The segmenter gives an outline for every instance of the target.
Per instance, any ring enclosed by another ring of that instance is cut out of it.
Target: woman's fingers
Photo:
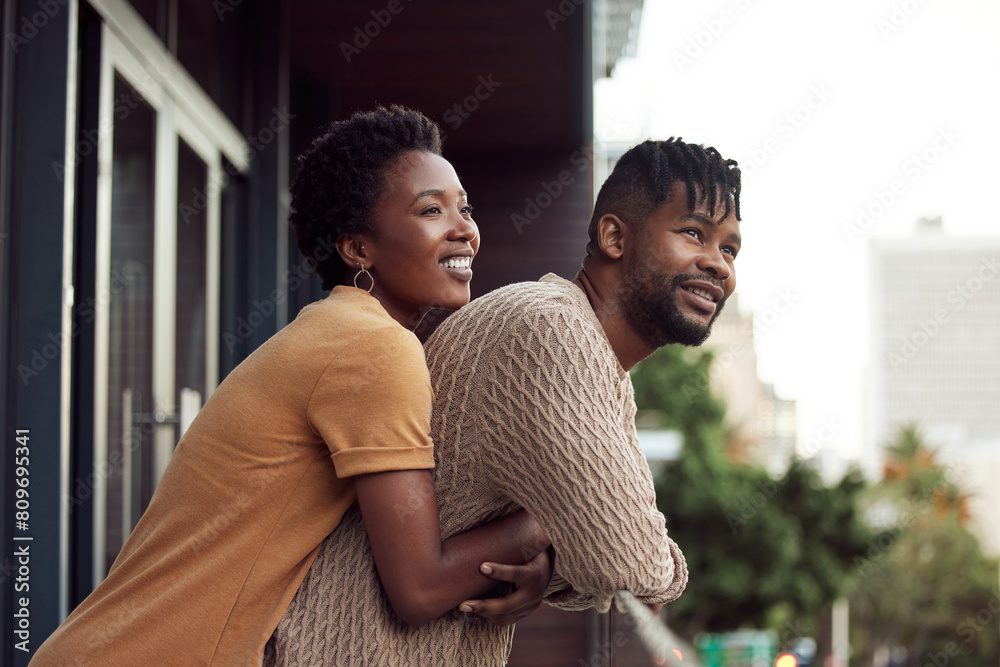
[[[536,610],[539,606],[546,590],[552,569],[552,556],[544,550],[524,565],[515,565],[495,563],[483,563],[479,569],[482,574],[496,580],[514,583],[517,589],[505,597],[486,600],[467,600],[459,606],[460,611],[476,614],[498,625],[507,625],[513,623]]]
[[[515,583],[544,581],[546,587],[551,574],[553,562],[551,554],[547,551],[542,551],[523,565],[513,565],[487,562],[480,565],[480,572],[484,575],[497,580]]]
[[[480,572],[490,578],[508,582],[517,583],[530,574],[529,565],[515,565],[492,563],[483,563],[480,567]]]
[[[516,622],[536,610],[541,602],[523,599],[529,596],[520,595],[516,592],[503,598],[484,600],[467,601],[460,608],[468,607],[472,610],[468,613],[473,613],[497,625],[508,625]]]

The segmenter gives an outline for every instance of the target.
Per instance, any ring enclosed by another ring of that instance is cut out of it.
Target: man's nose
[[[730,277],[732,268],[721,247],[705,247],[698,260],[698,268],[721,280],[726,280]]]

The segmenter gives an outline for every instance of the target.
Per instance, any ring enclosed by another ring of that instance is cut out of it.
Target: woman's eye
[[[474,209],[473,205],[467,204],[466,205],[462,207],[461,212],[464,214],[471,214]]]
[[[441,210],[438,206],[433,206],[428,208],[423,211],[424,214],[438,214],[442,211]]]

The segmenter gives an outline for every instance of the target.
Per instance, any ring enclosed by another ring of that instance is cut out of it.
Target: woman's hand
[[[488,576],[477,567],[488,558],[520,564],[551,544],[538,524],[523,508],[503,517],[441,541],[437,499],[430,470],[405,470],[358,475],[353,479],[377,570],[390,603],[400,620],[415,628],[455,608],[463,600],[484,594],[496,585],[496,578]],[[542,575],[533,568],[523,572],[523,567],[506,566],[505,577],[513,574],[529,590],[536,607],[548,582],[550,563],[544,573],[544,582],[536,583]],[[526,590],[514,599],[523,603],[530,593]]]
[[[495,624],[503,626],[512,624],[534,612],[540,605],[550,579],[554,564],[554,556],[551,550],[543,550],[526,564],[520,566],[494,563],[484,563],[480,568],[481,573],[493,579],[515,583],[516,590],[505,597],[485,600],[467,600],[461,604],[458,610],[469,613],[474,613]]]

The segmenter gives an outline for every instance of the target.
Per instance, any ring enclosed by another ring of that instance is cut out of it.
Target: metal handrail
[[[681,660],[675,651],[679,652],[686,647],[669,628],[659,621],[658,617],[642,603],[630,592],[626,590],[620,590],[615,593],[615,598],[618,603],[618,608],[629,615],[635,623],[634,631],[651,657],[655,659],[659,665],[666,665],[670,667],[700,667],[694,655],[687,655]]]

